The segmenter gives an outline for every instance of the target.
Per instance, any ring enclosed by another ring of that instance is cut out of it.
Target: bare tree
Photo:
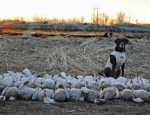
[[[109,25],[112,25],[116,23],[115,19],[111,18],[109,21]]]
[[[109,16],[108,15],[104,13],[103,16],[103,18],[104,22],[103,20],[104,24],[106,24],[107,25],[109,20]]]
[[[136,25],[137,24],[139,24],[139,19],[137,17],[135,20]]]
[[[116,22],[119,23],[124,23],[125,21],[126,16],[125,12],[120,11],[120,12],[117,13]]]
[[[99,24],[106,24],[107,25],[109,20],[109,16],[105,13],[100,13],[98,19]]]
[[[84,17],[83,15],[80,19],[80,22],[83,23],[85,18]]]
[[[128,22],[129,24],[131,20],[131,16],[130,15],[126,18],[128,18]]]

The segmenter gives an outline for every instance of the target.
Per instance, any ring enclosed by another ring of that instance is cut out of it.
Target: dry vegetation
[[[41,22],[58,23],[85,23],[86,17],[83,16],[79,17],[65,18],[50,18],[37,15],[35,15],[30,19],[30,21],[28,17],[20,16],[15,16],[11,19],[0,19],[0,21],[5,22],[5,21],[8,22],[6,21],[15,22],[21,22],[25,23],[26,21],[28,22],[32,21],[33,22]],[[121,23],[131,23],[131,20],[132,16],[125,13],[126,12],[121,11],[117,12],[115,17],[112,17],[107,14],[104,12],[99,12],[98,15],[95,15],[94,11],[93,14],[91,16],[91,21],[88,22],[91,23],[89,22],[94,23],[101,24],[110,25]],[[141,22],[140,19],[136,18],[134,22],[136,24],[142,24],[145,22]]]
[[[0,63],[1,61],[0,70],[1,74],[9,70],[18,71],[22,71],[22,69],[27,67],[33,71],[41,72],[46,71],[50,74],[54,75],[62,71],[65,71],[69,73],[73,76],[80,74],[87,75],[100,72],[104,67],[109,55],[113,50],[115,45],[114,41],[115,37],[113,38],[93,37],[95,38],[78,38],[57,36],[55,37],[45,37],[41,38],[28,36],[29,37],[3,35],[2,38],[4,39],[0,39]],[[127,47],[127,52],[128,58],[125,71],[125,75],[128,77],[135,75],[139,75],[148,78],[150,75],[149,71],[150,65],[150,47],[149,42],[150,44],[149,38],[139,39],[133,38],[135,39],[128,39],[131,41]]]

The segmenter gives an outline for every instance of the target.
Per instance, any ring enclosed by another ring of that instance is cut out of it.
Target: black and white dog
[[[122,70],[122,76],[124,76],[124,72],[125,64],[127,59],[126,54],[126,52],[125,47],[127,43],[128,45],[129,40],[125,38],[119,38],[115,40],[116,46],[113,52],[111,53],[106,65],[104,71],[105,76],[108,77],[112,77],[117,78],[120,74]]]

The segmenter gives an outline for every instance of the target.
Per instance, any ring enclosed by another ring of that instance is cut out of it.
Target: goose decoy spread
[[[33,73],[27,68],[25,68],[22,72],[18,72],[8,71],[7,72],[0,75],[0,100],[3,101],[12,101],[21,99],[25,100],[42,101],[47,104],[54,104],[58,102],[73,101],[77,101],[84,102],[82,101],[91,102],[97,104],[104,104],[109,100],[115,99],[119,99],[131,101],[139,103],[144,102],[150,102],[150,82],[149,80],[139,76],[135,76],[132,78],[128,78],[121,76],[119,76],[116,80],[112,77],[108,77],[98,76],[95,73],[92,77],[92,75],[84,76],[81,75],[73,76],[65,72],[61,72],[53,76],[44,71],[44,72],[39,75],[35,73]]]

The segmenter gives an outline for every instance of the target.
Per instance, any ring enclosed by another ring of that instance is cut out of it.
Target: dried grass
[[[109,54],[113,51],[114,45],[115,47],[114,39],[110,38],[71,38],[58,36],[54,37],[48,37],[44,39],[34,37],[26,39],[22,39],[22,36],[2,36],[6,39],[0,39],[0,52],[1,50],[0,57],[0,72],[1,74],[7,71],[7,70],[20,71],[24,68],[29,68],[32,72],[37,71],[41,72],[46,71],[50,74],[54,75],[62,71],[65,71],[69,73],[74,76],[80,74],[87,75],[100,72],[104,67],[108,58]],[[140,75],[147,78],[150,76],[150,44],[149,46],[150,41],[146,39],[130,39],[130,43],[127,47],[127,52],[128,58],[125,70],[125,75],[128,77],[135,75]]]

